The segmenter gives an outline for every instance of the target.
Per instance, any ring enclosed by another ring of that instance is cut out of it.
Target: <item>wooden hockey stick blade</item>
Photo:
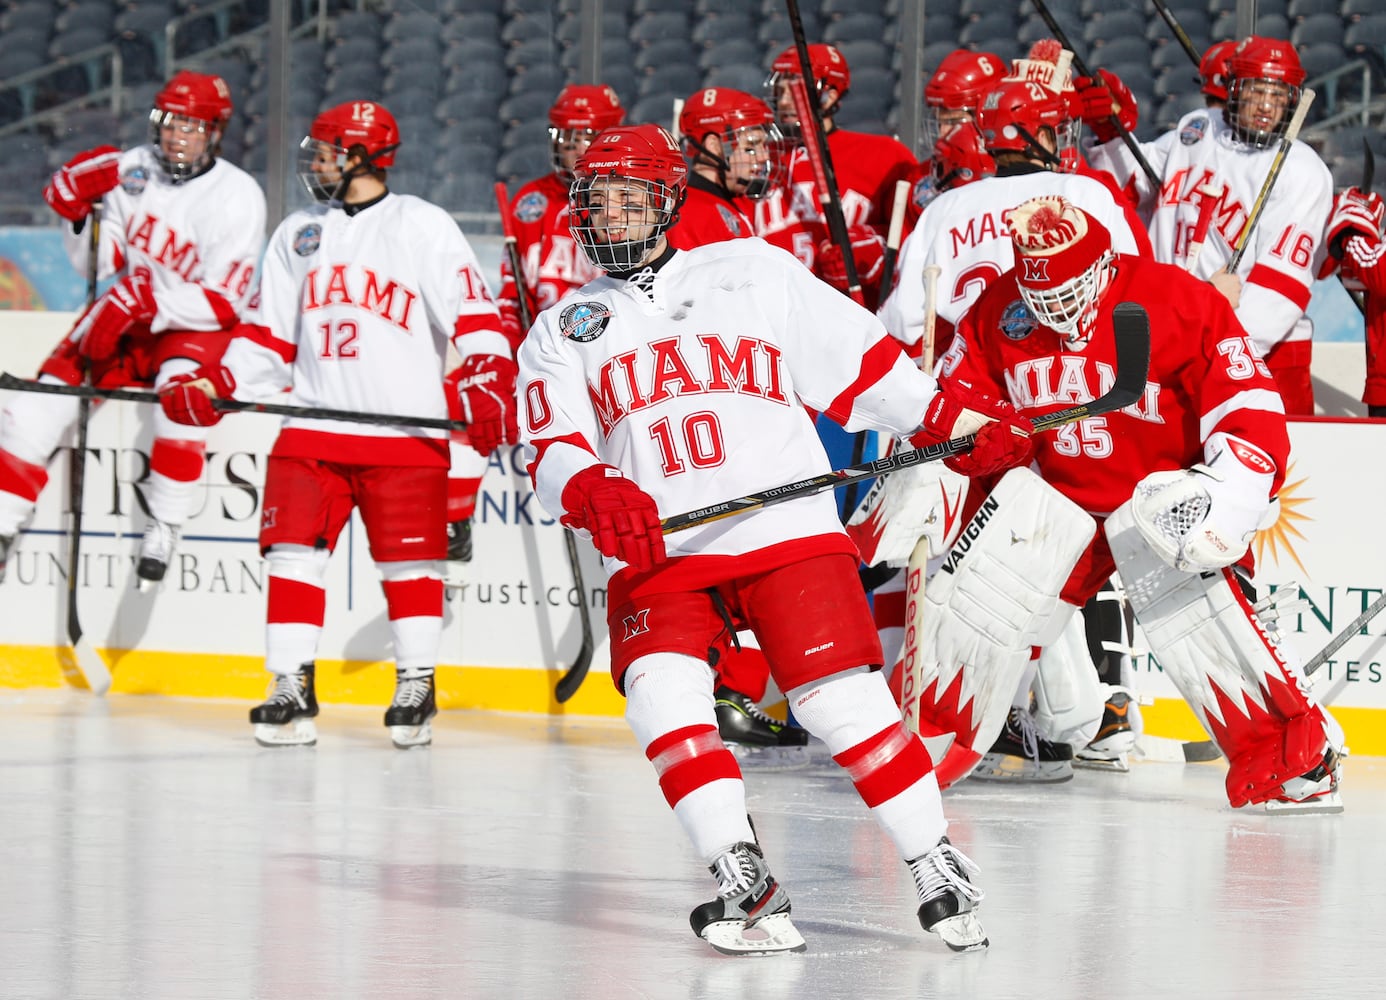
[[[874,461],[837,470],[669,517],[660,522],[662,533],[668,534],[794,499],[813,495],[836,487],[877,477],[887,473],[955,455],[969,450],[975,442],[974,434],[920,448],[898,452]],[[1122,302],[1115,307],[1113,318],[1116,365],[1115,382],[1112,388],[1098,399],[1034,418],[1031,422],[1034,432],[1045,431],[1069,423],[1118,410],[1138,402],[1143,396],[1149,368],[1150,338],[1148,318],[1143,308],[1136,303]]]
[[[579,555],[574,534],[565,527],[564,532],[568,560],[579,596],[579,614],[582,632],[582,642],[577,655],[568,671],[560,678],[555,687],[555,698],[560,704],[570,700],[586,679],[594,654],[594,637],[579,560]]]
[[[58,652],[64,675],[74,685],[87,687],[96,695],[105,695],[111,686],[112,676],[104,660],[80,631],[73,635],[70,630],[69,635],[69,646],[60,648]],[[74,623],[69,615],[69,630],[73,628]]]
[[[465,430],[467,425],[463,422],[440,418],[371,413],[316,407],[306,407],[260,402],[248,402],[230,399],[213,399],[212,406],[222,412],[253,412],[311,419],[325,419],[388,426],[422,427],[447,430]],[[6,372],[0,372],[0,389],[155,404],[159,404],[159,393],[144,390],[113,389],[40,382],[20,378]]]

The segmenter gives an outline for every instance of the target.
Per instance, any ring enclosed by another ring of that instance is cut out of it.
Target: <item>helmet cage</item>
[[[178,184],[197,176],[209,168],[219,152],[222,130],[215,122],[156,107],[149,114],[149,141],[153,148],[155,159],[172,183]],[[203,136],[202,150],[191,156],[184,155],[190,136]],[[176,146],[183,147],[171,153],[165,146],[165,130],[172,130]]]
[[[1113,274],[1112,263],[1115,257],[1108,249],[1082,273],[1056,286],[1046,288],[1032,287],[1018,281],[1021,298],[1039,321],[1059,333],[1072,348],[1081,349],[1090,341],[1098,304]]]
[[[564,184],[571,185],[574,179],[573,166],[591,142],[599,134],[600,129],[588,127],[562,127],[551,125],[548,129],[551,153],[551,164],[555,173]],[[582,148],[576,148],[579,143],[583,143]]]
[[[647,261],[669,227],[675,222],[684,192],[682,185],[647,178],[623,176],[612,173],[579,174],[569,192],[570,231],[592,264],[605,271],[621,273],[635,270]]]
[[[1114,273],[1111,237],[1105,226],[1081,209],[1061,197],[1052,195],[1035,197],[1014,208],[1008,216],[1015,253],[1015,278],[1021,299],[1038,320],[1061,335],[1069,348],[1082,349],[1091,338],[1097,307]]]
[[[1301,97],[1301,87],[1283,80],[1263,77],[1234,78],[1230,81],[1224,113],[1224,119],[1238,141],[1257,149],[1264,149],[1276,144],[1285,133],[1290,119]],[[1278,104],[1283,96],[1281,110],[1275,122],[1264,127],[1256,127],[1252,109],[1268,96]]]
[[[297,170],[298,177],[310,195],[315,201],[339,207],[342,203],[352,178],[362,172],[359,168],[351,171],[347,170],[348,151],[342,147],[310,135],[300,141]],[[316,168],[329,165],[335,167],[335,176]]]

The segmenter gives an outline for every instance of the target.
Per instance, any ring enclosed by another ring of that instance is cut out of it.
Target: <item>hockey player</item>
[[[790,919],[789,896],[772,875],[748,818],[740,768],[717,733],[714,669],[738,618],[754,629],[799,722],[824,741],[916,875],[922,924],[959,951],[986,946],[976,915],[975,867],[947,842],[940,800],[923,745],[909,735],[879,673],[880,649],[857,579],[855,554],[828,495],[802,498],[663,538],[660,516],[827,470],[827,461],[804,405],[827,412],[850,429],[871,426],[907,434],[923,426],[944,437],[981,425],[972,459],[981,470],[1007,463],[1026,442],[1010,412],[960,386],[947,395],[909,361],[872,315],[818,281],[788,255],[756,239],[725,241],[676,252],[665,237],[685,188],[686,167],[674,138],[657,125],[638,125],[603,132],[579,162],[570,200],[574,234],[594,264],[608,273],[540,316],[519,351],[523,436],[539,501],[566,525],[589,536],[607,559],[612,678],[626,698],[626,717],[677,817],[717,881],[717,899],[692,911],[692,929],[717,949],[732,954],[760,954],[806,947]]]
[[[1386,418],[1386,242],[1382,238],[1383,200],[1379,194],[1350,187],[1337,194],[1325,238],[1328,257],[1318,277],[1327,278],[1337,271],[1343,283],[1349,290],[1361,292],[1365,297],[1366,378],[1363,397],[1370,417]]]
[[[957,734],[939,774],[964,772],[979,746],[988,746],[1035,645],[1045,645],[1117,569],[1154,655],[1230,762],[1225,789],[1234,808],[1255,802],[1326,810],[1341,808],[1337,795],[1341,731],[1316,701],[1274,623],[1257,615],[1249,579],[1251,538],[1277,515],[1275,496],[1286,471],[1289,446],[1283,408],[1271,378],[1223,295],[1177,267],[1113,252],[1111,238],[1097,218],[1060,198],[1041,196],[1010,213],[1018,266],[991,284],[964,319],[941,367],[944,386],[955,379],[1035,412],[1091,401],[1115,378],[1112,315],[1118,303],[1137,302],[1149,316],[1152,355],[1144,398],[1124,410],[1085,419],[1036,438],[1034,459],[1043,483],[1024,470],[1013,470],[981,505],[926,594],[925,648],[935,651],[938,669],[925,671],[921,732]],[[959,692],[980,693],[963,705]]]
[[[850,69],[841,52],[833,45],[816,44],[807,46],[814,79],[808,97],[818,99],[855,266],[868,305],[878,301],[884,258],[884,235],[888,227],[896,180],[909,180],[918,163],[906,147],[891,137],[840,129],[834,118],[850,87]],[[799,122],[788,83],[802,74],[795,47],[788,48],[775,59],[765,88],[783,134],[800,142],[788,165],[787,185],[755,205],[756,234],[793,253],[823,279],[844,292],[849,286],[841,249],[830,238],[812,165],[802,144],[804,131],[813,127]]]
[[[292,214],[274,231],[262,268],[255,307],[221,363],[172,379],[160,393],[164,410],[178,422],[206,426],[219,420],[216,398],[258,398],[291,386],[296,400],[306,406],[439,417],[447,415],[442,368],[449,338],[462,356],[462,405],[472,447],[482,455],[515,440],[514,362],[478,261],[446,212],[418,198],[390,193],[385,182],[401,139],[394,117],[380,104],[357,100],[318,114],[301,146],[300,176],[319,204]],[[448,450],[445,432],[296,418],[287,418],[268,460],[260,539],[269,567],[266,666],[275,679],[269,699],[249,712],[257,742],[268,747],[316,742],[315,654],[325,615],[327,562],[352,509],[358,508],[383,582],[397,669],[395,696],[384,718],[396,747],[427,745],[436,708],[434,673],[442,628],[443,592],[439,563],[447,549],[444,528]]]
[[[1324,259],[1323,235],[1333,201],[1331,173],[1310,147],[1296,140],[1269,195],[1236,274],[1224,270],[1268,174],[1280,140],[1299,101],[1305,74],[1294,48],[1286,42],[1251,35],[1239,43],[1228,61],[1228,103],[1221,111],[1201,109],[1184,116],[1175,130],[1140,148],[1162,183],[1156,192],[1140,172],[1133,174],[1143,213],[1148,212],[1155,259],[1182,265],[1202,210],[1211,212],[1211,227],[1193,272],[1222,290],[1236,310],[1238,319],[1271,369],[1290,415],[1312,415],[1314,406],[1310,374],[1312,323],[1306,315],[1313,279]],[[1090,148],[1089,157],[1124,183],[1133,176],[1131,155],[1121,142],[1111,141]],[[1220,188],[1222,193],[1205,209],[1201,189]]]
[[[75,268],[87,271],[90,234],[85,231],[94,204],[103,206],[97,274],[116,279],[42,365],[39,380],[77,385],[88,375],[92,384],[105,388],[160,385],[218,358],[244,304],[264,237],[266,198],[254,178],[218,156],[221,137],[233,111],[230,92],[222,78],[183,70],[157,92],[149,121],[149,143],[121,152],[108,145],[80,153],[56,172],[44,192],[45,201],[66,221],[63,243]],[[0,580],[8,551],[47,481],[46,463],[79,415],[78,400],[64,396],[21,392],[7,402],[0,428]],[[207,429],[180,426],[156,413],[149,476],[142,493],[150,515],[136,565],[136,583],[142,590],[162,580],[182,527],[193,508],[205,458]]]
[[[1228,92],[1229,60],[1237,45],[1237,41],[1233,39],[1226,39],[1214,43],[1206,50],[1199,64],[1200,91],[1204,96],[1205,107],[1222,109],[1227,104]]]

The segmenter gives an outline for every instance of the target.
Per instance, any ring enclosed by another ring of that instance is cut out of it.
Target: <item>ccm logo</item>
[[[1253,471],[1265,474],[1273,474],[1275,470],[1275,464],[1263,453],[1240,441],[1231,441],[1230,444],[1232,452],[1242,464]]]

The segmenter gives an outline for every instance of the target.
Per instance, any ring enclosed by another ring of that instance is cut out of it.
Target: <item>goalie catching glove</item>
[[[159,402],[165,414],[173,421],[182,425],[203,427],[216,425],[224,414],[214,406],[214,399],[231,399],[235,388],[235,381],[230,371],[224,367],[203,366],[191,372],[176,375],[159,389]]]
[[[911,437],[911,444],[919,447],[971,434],[977,435],[971,451],[946,458],[944,464],[959,474],[971,477],[986,476],[1029,464],[1033,455],[1032,425],[1008,402],[977,391],[965,382],[951,379],[939,383],[939,390],[928,405],[921,431]]]
[[[513,359],[496,354],[477,354],[465,358],[454,375],[469,439],[473,448],[482,455],[490,455],[497,447],[514,444],[518,439],[515,386],[518,369]]]
[[[598,463],[573,475],[564,488],[561,499],[565,513],[560,521],[567,528],[589,531],[597,548],[603,555],[619,559],[638,571],[647,571],[665,560],[666,554],[658,510],[653,498],[613,466]]]
[[[81,223],[91,213],[93,205],[118,184],[120,152],[115,146],[103,145],[78,154],[52,175],[43,192],[44,201],[62,217],[74,223]]]

